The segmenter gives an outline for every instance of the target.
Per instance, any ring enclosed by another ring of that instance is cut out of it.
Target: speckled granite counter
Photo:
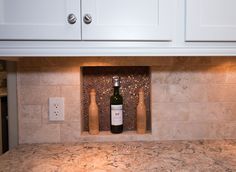
[[[115,143],[89,143],[67,144],[44,144],[22,145],[10,151],[0,157],[0,172],[7,172],[9,171],[14,172],[32,172],[87,172],[94,171],[99,172],[106,171],[110,172],[123,171],[127,172],[132,171],[138,172],[145,171],[151,172],[162,171],[160,172],[169,171],[192,171],[220,172],[224,171],[231,172],[236,172],[236,140],[220,141],[178,141],[156,142],[137,142]]]

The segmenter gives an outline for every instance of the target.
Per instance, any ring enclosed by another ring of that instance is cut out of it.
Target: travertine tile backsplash
[[[236,138],[236,58],[232,57],[129,57],[90,57],[86,58],[27,58],[21,59],[18,63],[17,83],[18,91],[19,135],[19,143],[65,142],[86,141],[81,134],[81,103],[80,66],[151,66],[151,100],[152,132],[150,136],[145,139],[150,140],[172,140],[176,139],[180,140],[187,139],[225,139]],[[48,97],[61,96],[65,97],[65,121],[60,123],[52,122],[48,122]],[[114,140],[120,140],[118,135]],[[142,136],[135,136],[136,139]],[[127,136],[120,136],[123,138]]]

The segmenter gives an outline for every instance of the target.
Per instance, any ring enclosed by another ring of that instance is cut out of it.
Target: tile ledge
[[[119,141],[152,141],[154,137],[153,136],[151,132],[149,131],[145,134],[137,134],[136,131],[124,131],[123,133],[119,134],[113,134],[109,131],[100,131],[98,135],[91,135],[87,132],[82,132],[80,137],[81,141],[91,141],[98,142]]]

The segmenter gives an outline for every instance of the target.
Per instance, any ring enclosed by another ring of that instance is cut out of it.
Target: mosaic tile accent
[[[110,130],[110,97],[113,93],[112,76],[117,75],[121,77],[121,83],[120,92],[123,97],[124,113],[123,111],[124,123],[124,130],[136,130],[136,108],[138,101],[138,91],[140,87],[144,88],[145,93],[145,97],[147,112],[147,127],[149,131],[151,129],[150,100],[150,72],[149,67],[142,67],[138,66],[136,67],[83,67],[82,70],[83,80],[82,78],[83,85],[82,94],[82,117],[84,121],[83,124],[84,124],[83,129],[84,131],[88,131],[88,116],[89,96],[89,92],[93,87],[97,93],[96,99],[99,109],[99,116],[100,131],[105,131]]]

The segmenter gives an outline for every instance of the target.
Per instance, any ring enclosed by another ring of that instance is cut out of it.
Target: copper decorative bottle
[[[140,134],[145,134],[146,132],[146,109],[144,97],[144,91],[145,90],[141,89],[139,91],[139,101],[137,107],[137,133]]]
[[[95,135],[99,134],[99,116],[98,107],[96,103],[96,93],[95,89],[91,89],[90,93],[88,94],[90,94],[90,98],[89,113],[89,133],[93,135]]]

